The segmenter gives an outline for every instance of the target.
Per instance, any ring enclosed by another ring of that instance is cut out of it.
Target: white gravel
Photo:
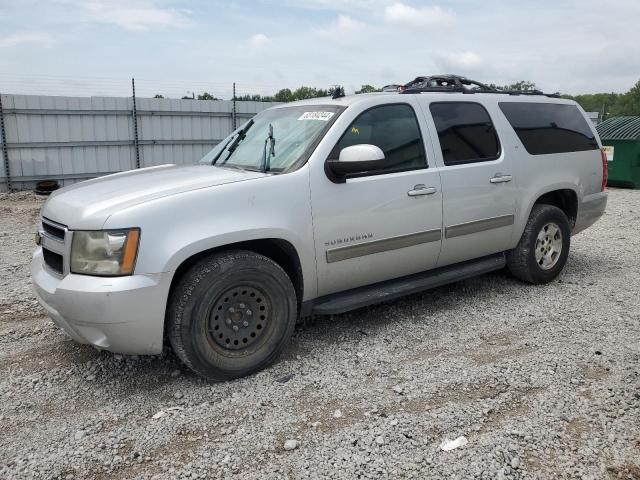
[[[185,370],[169,352],[161,357],[127,357],[76,345],[48,320],[34,299],[29,286],[28,265],[40,201],[29,194],[0,194],[0,478],[159,478],[230,478],[253,479],[310,478],[577,478],[590,479],[640,479],[640,191],[611,189],[607,215],[595,226],[574,238],[568,266],[560,281],[539,288],[521,284],[499,272],[340,316],[316,318],[299,326],[287,351],[276,365],[252,377],[222,384],[209,384]],[[469,444],[443,452],[441,443],[464,436]]]

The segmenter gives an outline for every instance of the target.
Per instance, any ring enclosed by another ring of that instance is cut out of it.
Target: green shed
[[[608,180],[607,185],[625,187],[640,188],[640,116],[624,116],[611,118],[599,124],[596,128],[601,139],[608,162]]]

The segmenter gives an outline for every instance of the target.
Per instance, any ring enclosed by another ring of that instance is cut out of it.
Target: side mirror
[[[379,147],[369,144],[357,144],[345,148],[340,151],[339,160],[328,160],[327,167],[331,173],[334,180],[340,181],[344,181],[345,177],[350,174],[379,170],[385,168],[385,157],[384,153]]]

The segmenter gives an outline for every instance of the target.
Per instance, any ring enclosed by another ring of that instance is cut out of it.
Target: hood
[[[268,174],[257,172],[236,170],[205,165],[195,166],[162,165],[114,174],[74,184],[54,192],[43,206],[42,215],[52,220],[65,225],[72,229],[100,229],[111,214],[128,207],[163,197],[197,189],[237,182],[263,177]]]

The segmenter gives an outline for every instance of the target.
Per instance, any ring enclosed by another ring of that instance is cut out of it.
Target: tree
[[[621,94],[615,93],[597,93],[595,94],[586,94],[573,96],[569,95],[562,95],[562,97],[574,100],[586,111],[594,112],[595,111],[599,112],[606,117],[610,115],[612,108],[615,110]]]
[[[322,89],[318,89],[311,87],[301,86],[293,92],[293,100],[300,100],[328,96],[329,94],[327,90]]]
[[[237,96],[234,98],[238,101],[245,101],[270,102],[275,101],[273,96],[263,96],[259,94],[246,94],[241,96]]]
[[[276,102],[290,102],[294,100],[293,95],[290,89],[287,88],[279,90],[274,97]]]
[[[155,94],[153,98],[162,99],[164,98],[164,96],[160,94]]]
[[[383,89],[379,89],[368,84],[365,84],[360,87],[362,88],[354,93],[359,94],[368,93],[381,92],[382,90]]]
[[[621,101],[619,107],[619,115],[640,115],[640,79],[626,94],[622,95]]]
[[[494,84],[489,84],[489,87],[496,89],[508,91],[529,91],[536,90],[536,85],[534,82],[523,80],[510,84],[501,86]]]
[[[601,113],[603,120],[615,116],[635,116],[640,115],[640,80],[626,93],[601,93],[577,95],[563,95],[563,98],[574,99],[586,111],[596,111]]]
[[[198,95],[197,98],[199,100],[219,100],[219,99],[207,92],[203,92],[203,93]]]
[[[504,90],[521,91],[529,91],[536,90],[536,83],[529,81],[522,80],[517,82],[503,87]]]

